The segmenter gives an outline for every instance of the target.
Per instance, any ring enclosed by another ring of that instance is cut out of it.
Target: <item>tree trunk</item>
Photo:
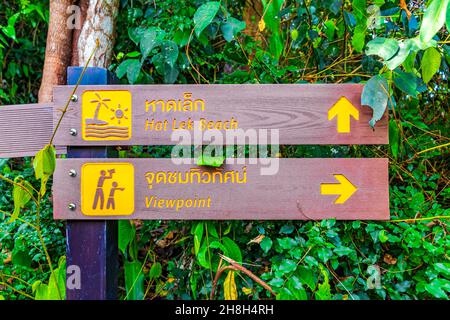
[[[39,102],[52,102],[52,93],[54,85],[64,85],[66,82],[66,70],[69,65],[84,66],[95,47],[98,38],[99,46],[94,57],[91,61],[90,66],[108,67],[111,63],[115,34],[115,23],[119,6],[119,0],[50,0],[50,17],[44,67],[42,81],[39,93]],[[67,23],[73,13],[68,7],[72,5],[78,5],[80,14],[81,30],[70,28]]]
[[[246,29],[245,27],[244,33],[248,35],[256,40],[260,39],[260,33],[258,28],[258,24],[263,14],[263,6],[261,0],[246,0],[245,6],[243,12],[243,18],[246,24]]]
[[[50,0],[50,16],[45,57],[42,80],[38,98],[40,103],[48,102],[52,102],[52,94],[53,86],[59,84],[64,84],[66,80],[66,69],[71,60],[72,30],[67,27],[67,21],[69,17],[67,10],[69,6],[74,4],[75,0]]]
[[[98,39],[99,46],[89,65],[91,66],[104,67],[108,67],[111,62],[115,36],[115,23],[118,12],[119,4],[119,0],[89,0],[89,5],[86,17],[78,41],[78,63],[80,66],[85,64],[96,46],[96,42]]]

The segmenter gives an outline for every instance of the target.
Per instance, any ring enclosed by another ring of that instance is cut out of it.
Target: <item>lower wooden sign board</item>
[[[246,159],[244,163],[224,164],[221,168],[201,167],[190,164],[176,164],[169,159],[58,159],[53,186],[55,219],[110,219],[221,220],[313,220],[335,218],[341,220],[389,220],[388,159],[313,159],[272,159],[270,163],[265,159]]]

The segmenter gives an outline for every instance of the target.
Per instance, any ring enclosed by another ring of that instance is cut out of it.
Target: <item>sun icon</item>
[[[117,119],[119,125],[120,124],[122,119],[128,120],[128,118],[125,113],[128,111],[128,108],[122,108],[120,104],[118,104],[118,106],[116,109],[112,108],[109,109],[113,112],[113,114],[110,119],[112,120]]]

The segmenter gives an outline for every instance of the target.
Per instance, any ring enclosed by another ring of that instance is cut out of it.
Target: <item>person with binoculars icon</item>
[[[112,179],[115,172],[114,168],[113,169],[108,170],[109,175],[105,170],[101,170],[100,175],[98,179],[94,200],[93,207],[94,211],[98,207],[103,210],[105,203],[105,199],[104,188],[105,180]],[[110,190],[108,198],[106,205],[106,209],[115,209],[115,192],[118,190],[123,192],[126,188],[120,188],[117,183],[118,182],[114,181]]]

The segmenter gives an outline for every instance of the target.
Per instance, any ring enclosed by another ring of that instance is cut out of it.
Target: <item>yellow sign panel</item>
[[[82,139],[90,141],[121,140],[130,140],[132,132],[132,97],[130,91],[123,91],[101,90],[99,91],[85,91],[82,96]]]
[[[82,166],[81,173],[81,210],[84,215],[91,216],[131,215],[134,211],[134,166],[130,163],[87,163]]]

